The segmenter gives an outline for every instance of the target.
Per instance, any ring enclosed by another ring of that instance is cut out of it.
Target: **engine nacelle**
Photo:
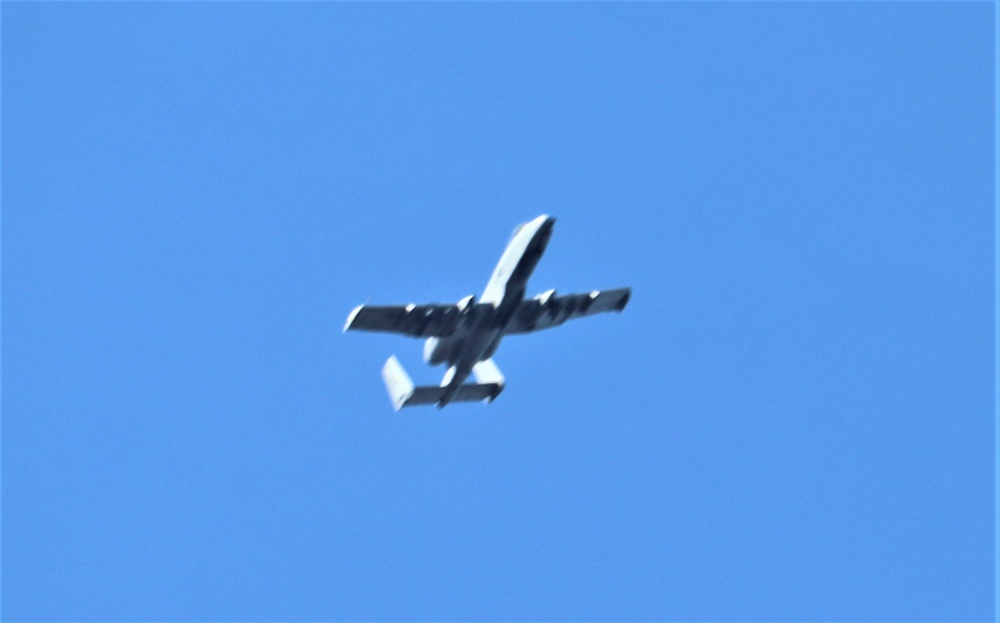
[[[535,296],[534,299],[539,301],[543,307],[548,305],[551,299],[556,296],[556,290],[552,289],[540,294]]]

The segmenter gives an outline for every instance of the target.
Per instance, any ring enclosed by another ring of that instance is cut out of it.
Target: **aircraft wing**
[[[560,325],[568,320],[603,312],[623,310],[627,304],[631,295],[631,288],[618,289],[557,296],[551,291],[532,299],[523,300],[514,311],[512,318],[504,330],[505,334],[527,333]]]
[[[348,318],[343,330],[358,330],[397,333],[413,337],[444,337],[450,335],[464,322],[475,322],[482,314],[492,310],[492,304],[470,304],[463,306],[452,304],[433,304],[417,305],[411,304],[404,306],[384,306],[362,305],[354,309]]]

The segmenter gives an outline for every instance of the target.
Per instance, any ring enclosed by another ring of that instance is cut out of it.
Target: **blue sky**
[[[987,620],[994,617],[994,345],[993,10],[992,3],[3,3],[3,127],[3,616],[8,620],[855,620]],[[393,413],[378,375],[385,358],[395,353],[419,383],[437,382],[443,370],[423,367],[415,339],[340,332],[355,304],[453,301],[481,290],[514,226],[544,212],[559,218],[548,250],[529,285],[530,293],[633,286],[628,310],[505,342],[495,357],[509,384],[497,402]]]

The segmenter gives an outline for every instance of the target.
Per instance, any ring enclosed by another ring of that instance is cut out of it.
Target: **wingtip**
[[[627,305],[631,297],[632,293],[631,287],[626,287],[628,288],[624,288],[625,292],[622,298],[617,306],[617,311],[622,312]]]
[[[346,333],[351,327],[357,315],[364,306],[365,305],[359,305],[351,311],[343,328],[343,333]]]

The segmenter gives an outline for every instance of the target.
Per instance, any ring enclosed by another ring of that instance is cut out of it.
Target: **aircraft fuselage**
[[[424,345],[424,360],[433,365],[447,362],[449,369],[441,385],[449,388],[440,402],[442,407],[450,400],[469,376],[477,363],[490,358],[500,345],[504,329],[518,305],[524,298],[527,282],[543,254],[550,239],[555,219],[545,214],[517,227],[478,302],[493,304],[493,309],[481,314],[470,323],[464,323],[451,335],[442,338],[430,337]],[[474,297],[467,297],[458,306],[471,305]]]
[[[546,214],[516,227],[479,300],[472,294],[455,303],[391,305],[361,305],[350,311],[343,331],[354,330],[388,332],[426,339],[423,355],[426,362],[433,365],[447,364],[447,370],[440,385],[416,385],[394,354],[383,365],[382,376],[395,411],[408,406],[436,404],[441,408],[451,402],[492,401],[502,392],[507,382],[492,357],[505,336],[528,334],[560,325],[569,320],[607,312],[621,312],[631,298],[631,287],[556,295],[556,290],[549,290],[531,298],[525,297],[527,283],[548,245],[555,220]],[[475,382],[466,382],[471,375]]]

